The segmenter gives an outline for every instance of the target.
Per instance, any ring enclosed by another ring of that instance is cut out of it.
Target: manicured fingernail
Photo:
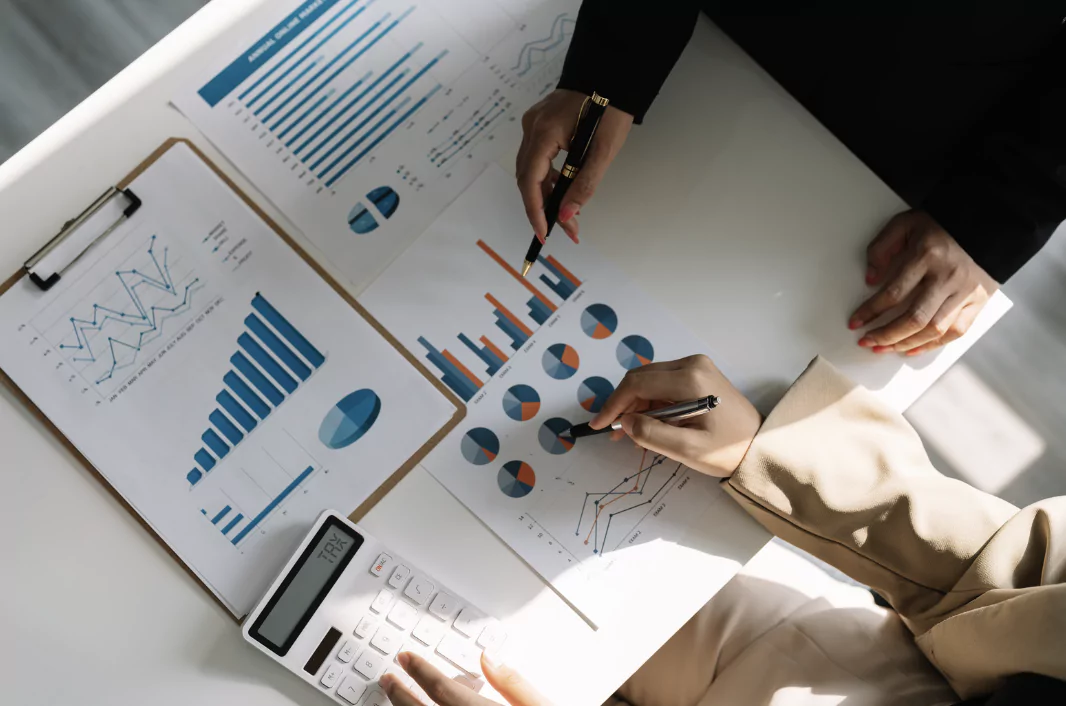
[[[872,346],[872,352],[879,354],[888,352],[892,350],[892,346]]]
[[[535,232],[534,235],[537,240],[542,244],[546,244],[546,237],[537,232]]]
[[[860,338],[857,344],[862,347],[870,347],[875,345],[874,341],[870,338],[865,336]]]
[[[914,350],[907,351],[905,355],[909,356],[913,356],[920,355],[922,351],[917,349],[912,349]]]
[[[866,269],[865,279],[868,284],[872,284],[876,280],[877,274],[876,270],[872,267],[868,267],[867,271]]]
[[[558,220],[561,222],[566,222],[575,215],[578,209],[575,203],[565,203],[560,209],[558,216]]]
[[[861,319],[856,317],[851,319],[848,324],[848,329],[855,330],[861,327],[863,323]]]
[[[401,667],[406,670],[410,662],[411,657],[409,652],[402,652],[397,656],[396,660]]]

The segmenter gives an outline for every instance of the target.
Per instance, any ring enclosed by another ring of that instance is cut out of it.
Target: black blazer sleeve
[[[1005,282],[1045,244],[1060,223],[1066,220],[1066,30],[1062,31],[1028,76],[988,116],[953,154],[952,164],[945,177],[924,201],[923,207],[946,229],[984,270],[998,282]]]
[[[631,0],[583,0],[558,87],[590,94],[595,91],[604,96],[617,108],[634,116],[635,122],[640,123],[690,38],[699,14],[699,3],[692,0],[663,0],[655,5]]]

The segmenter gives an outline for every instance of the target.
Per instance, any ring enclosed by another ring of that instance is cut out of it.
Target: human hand
[[[589,423],[592,428],[599,429],[609,425],[619,417],[625,433],[642,447],[663,454],[692,468],[712,476],[729,477],[738,467],[761,424],[761,416],[750,402],[730,383],[709,358],[703,355],[696,355],[674,361],[653,363],[629,371],[599,412]],[[640,412],[713,394],[719,398],[720,406],[708,413],[679,422],[676,426],[644,415]],[[615,433],[613,438],[620,438],[621,433]]]
[[[586,95],[575,91],[557,89],[529,109],[522,117],[523,137],[516,162],[516,176],[528,219],[537,238],[544,242],[547,232],[544,204],[560,174],[552,166],[552,161],[560,151],[568,149],[579,112]],[[559,211],[557,222],[574,242],[578,242],[578,224],[574,217],[591,198],[608,167],[624,143],[633,122],[633,116],[609,105],[601,120],[580,173],[567,192]]]
[[[457,681],[448,678],[426,660],[411,652],[402,652],[396,660],[428,696],[431,701],[439,706],[498,706],[495,702],[479,695]],[[549,702],[538,693],[516,672],[483,654],[481,661],[482,670],[487,682],[512,706],[550,706]],[[393,706],[424,706],[421,700],[409,689],[391,675],[384,675],[379,682]]]
[[[896,214],[870,244],[867,251],[868,265],[866,281],[870,286],[884,283],[879,291],[860,306],[851,317],[848,327],[854,330],[863,327],[897,306],[906,305],[905,310],[891,321],[867,332],[857,343],[861,346],[871,348],[874,353],[902,352],[912,356],[940,347],[962,336],[999,286],[931,216],[922,211],[913,210]]]

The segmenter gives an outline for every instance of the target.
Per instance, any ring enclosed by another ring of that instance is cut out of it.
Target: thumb
[[[490,649],[483,652],[481,660],[482,670],[487,682],[512,706],[548,706],[548,701],[543,697],[518,673],[504,664],[497,653]]]
[[[567,191],[559,210],[559,222],[566,222],[580,211],[582,207],[590,201],[613,159],[614,154],[608,141],[604,140],[600,142],[594,141],[589,148],[589,153],[579,173],[574,182]]]
[[[699,437],[703,434],[699,430],[674,426],[648,416],[639,414],[626,414],[620,420],[625,433],[641,446],[653,452],[661,454],[692,467],[698,465],[695,459],[699,452]]]
[[[868,267],[866,275],[866,281],[868,285],[876,285],[885,277],[894,258],[904,249],[910,228],[909,214],[905,213],[896,215],[886,224],[870,244],[867,249],[867,257]]]

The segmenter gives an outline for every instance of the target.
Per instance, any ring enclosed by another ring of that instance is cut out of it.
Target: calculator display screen
[[[287,652],[297,634],[308,621],[362,542],[362,537],[335,521],[327,521],[301,557],[300,561],[288,575],[264,612],[257,620],[253,630],[260,641],[282,653]]]

